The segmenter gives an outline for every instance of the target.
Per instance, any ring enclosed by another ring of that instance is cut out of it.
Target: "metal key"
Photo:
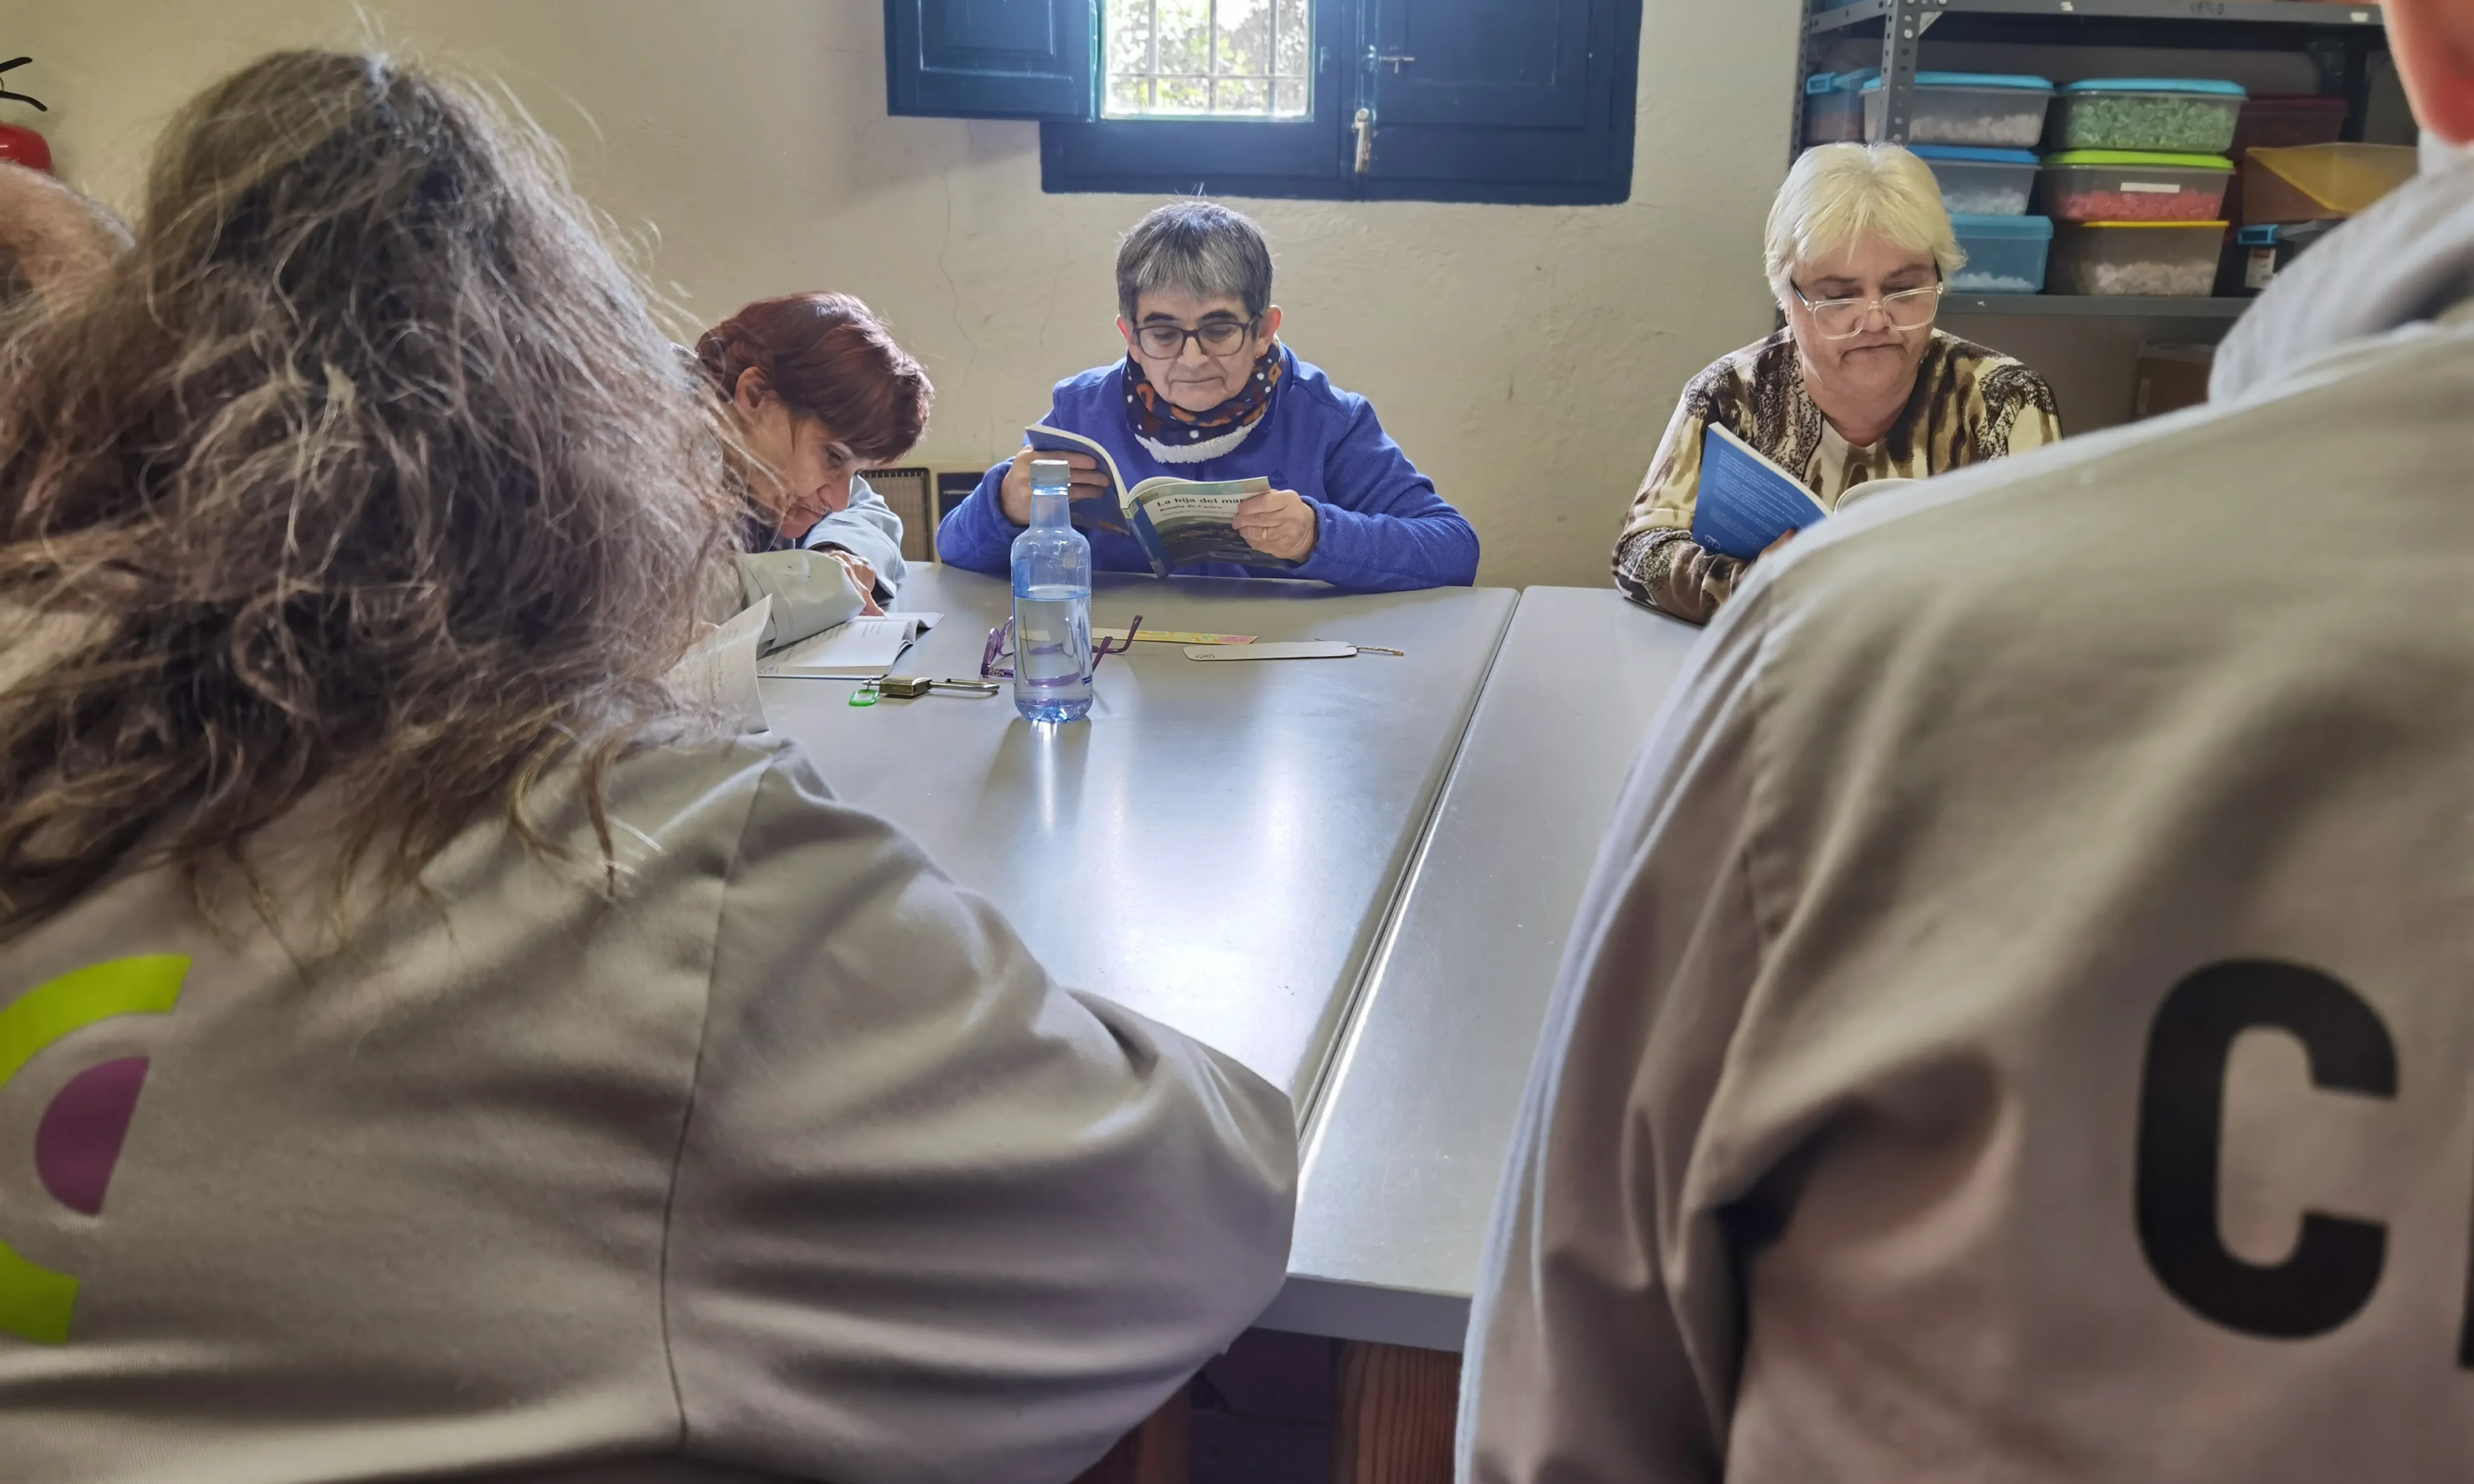
[[[886,677],[876,683],[876,688],[883,696],[907,699],[922,697],[939,690],[972,694],[983,697],[999,694],[999,688],[994,682],[913,677]]]

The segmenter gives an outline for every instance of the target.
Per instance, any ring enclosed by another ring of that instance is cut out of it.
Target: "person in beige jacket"
[[[99,289],[0,338],[0,1477],[56,1484],[441,1478],[650,1483],[1062,1481],[1089,1464],[1249,1324],[1282,1282],[1295,1182],[1294,1114],[1278,1091],[1206,1047],[1050,979],[1005,922],[881,819],[839,805],[795,745],[729,735],[662,679],[690,640],[697,585],[739,517],[701,388],[525,136],[458,91],[376,57],[290,52],[247,66],[178,115],[156,162],[137,241]]]
[[[1890,494],[1795,542],[1721,613],[1627,785],[1578,920],[1516,1136],[1468,1332],[1460,1466],[1471,1484],[1891,1481],[1901,1484],[2258,1484],[2474,1479],[2474,163],[2455,158],[2335,234],[2252,308],[2219,366],[2218,403]],[[2425,129],[2455,146],[2474,139],[2474,2],[2389,0],[2389,26]]]

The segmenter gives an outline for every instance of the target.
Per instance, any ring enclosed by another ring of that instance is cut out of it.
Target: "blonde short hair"
[[[1965,262],[1932,171],[1921,158],[1898,144],[1835,143],[1808,149],[1796,161],[1774,200],[1765,230],[1765,267],[1774,293],[1783,302],[1796,268],[1832,255],[1870,236],[1879,236],[1905,250],[1930,254],[1946,282]]]

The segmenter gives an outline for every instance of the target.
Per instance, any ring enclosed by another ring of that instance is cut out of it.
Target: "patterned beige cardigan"
[[[1694,622],[1706,622],[1727,598],[1750,563],[1702,549],[1691,538],[1705,428],[1714,420],[1804,481],[1828,509],[1855,485],[1880,478],[1919,478],[2055,441],[2062,435],[2053,395],[2041,377],[2018,361],[1935,329],[1918,368],[1916,387],[1899,420],[1880,442],[1860,449],[1847,444],[1807,394],[1792,334],[1783,329],[1711,365],[1689,382],[1625,522],[1613,560],[1615,583],[1632,599]]]

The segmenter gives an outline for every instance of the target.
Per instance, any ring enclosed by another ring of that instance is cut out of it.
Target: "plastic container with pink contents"
[[[2234,161],[2223,157],[2086,149],[2045,157],[2041,180],[2046,212],[2057,220],[2074,222],[2188,222],[2218,220],[2234,175]]]
[[[2287,148],[2339,142],[2349,115],[2350,104],[2343,98],[2298,95],[2262,95],[2247,97],[2242,108],[2229,153],[2238,159],[2253,147]]]

